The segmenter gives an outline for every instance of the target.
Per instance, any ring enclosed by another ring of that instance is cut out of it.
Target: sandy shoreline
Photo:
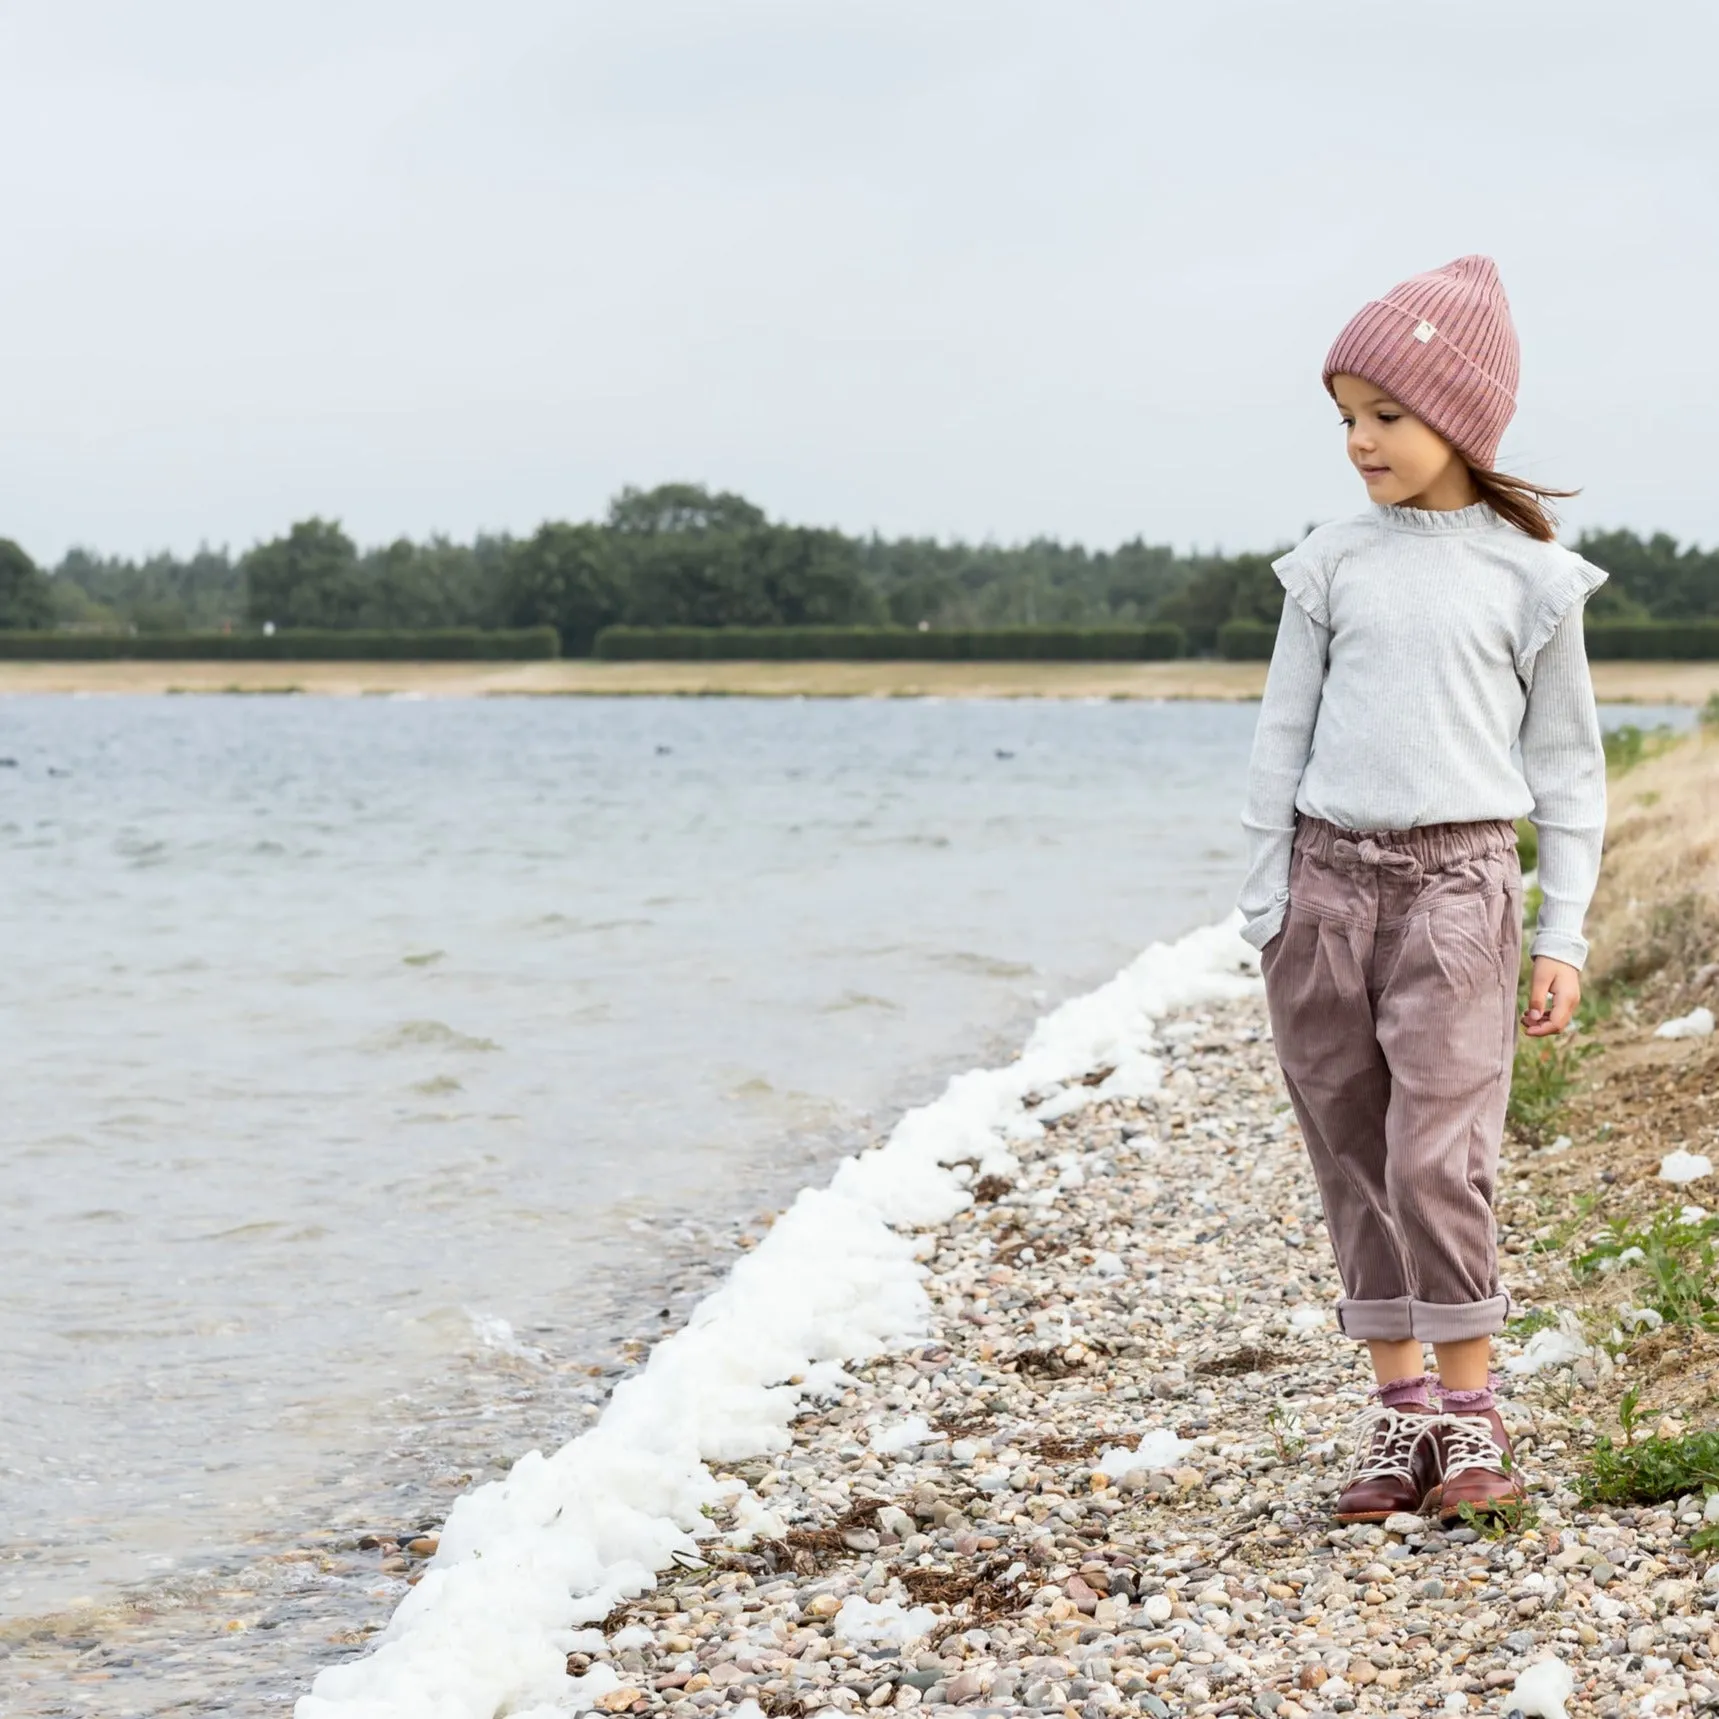
[[[0,662],[0,694],[146,694],[297,693],[331,696],[654,696],[1042,698],[1253,700],[1264,690],[1265,664],[1199,660],[1125,664],[1059,663],[633,663],[572,659],[530,663],[456,663]],[[1602,702],[1699,705],[1719,691],[1719,663],[1594,663],[1595,691]]]

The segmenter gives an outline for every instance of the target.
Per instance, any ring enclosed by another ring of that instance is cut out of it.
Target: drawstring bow
[[[1417,879],[1423,875],[1423,868],[1412,854],[1380,845],[1370,837],[1364,837],[1358,842],[1340,837],[1333,842],[1333,859],[1343,869],[1353,873],[1365,866],[1406,878]]]

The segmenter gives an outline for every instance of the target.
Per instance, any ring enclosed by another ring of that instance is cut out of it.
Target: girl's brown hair
[[[1506,521],[1529,536],[1541,541],[1555,541],[1557,516],[1547,504],[1551,499],[1574,497],[1580,491],[1551,488],[1514,475],[1468,465],[1469,474],[1481,499]]]

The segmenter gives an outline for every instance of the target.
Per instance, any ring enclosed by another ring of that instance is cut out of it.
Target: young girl
[[[1519,346],[1494,262],[1473,254],[1404,282],[1365,306],[1338,335],[1322,371],[1371,504],[1359,515],[1320,527],[1273,566],[1287,593],[1253,746],[1245,817],[1251,860],[1240,900],[1248,940],[1259,949],[1278,1056],[1312,1161],[1344,1292],[1336,1311],[1341,1331],[1368,1346],[1377,1382],[1336,1516],[1347,1523],[1420,1510],[1454,1521],[1465,1506],[1494,1511],[1521,1494],[1489,1372],[1491,1341],[1511,1311],[1498,1277],[1492,1199],[1512,1068],[1523,905],[1514,820],[1528,815],[1538,830],[1542,890],[1524,1031],[1538,1037],[1563,1030],[1579,1002],[1583,919],[1597,878],[1605,816],[1604,757],[1582,633],[1582,604],[1606,575],[1554,541],[1548,489],[1492,469],[1500,437],[1514,410]]]

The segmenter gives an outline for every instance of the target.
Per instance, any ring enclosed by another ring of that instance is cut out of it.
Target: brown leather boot
[[[1356,1448],[1350,1471],[1335,1508],[1336,1519],[1341,1523],[1377,1522],[1399,1512],[1418,1513],[1439,1472],[1430,1434],[1440,1418],[1429,1408],[1381,1406],[1368,1411],[1356,1422]]]
[[[1440,1478],[1426,1499],[1426,1510],[1447,1524],[1460,1519],[1465,1504],[1482,1515],[1524,1500],[1526,1491],[1511,1465],[1511,1444],[1496,1407],[1487,1411],[1439,1415],[1428,1442],[1436,1454]]]

